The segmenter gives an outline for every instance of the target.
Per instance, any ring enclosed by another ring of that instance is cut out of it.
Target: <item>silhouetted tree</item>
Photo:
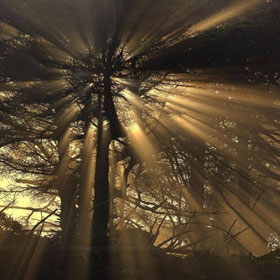
[[[206,198],[207,193],[213,192],[212,198],[218,207],[220,203],[232,209],[259,238],[264,239],[229,201],[228,195],[238,198],[240,193],[252,196],[262,195],[262,188],[250,179],[249,168],[260,175],[264,174],[278,179],[279,174],[267,166],[268,161],[254,162],[249,153],[249,141],[254,141],[257,160],[260,153],[279,149],[272,146],[279,141],[278,134],[269,134],[274,143],[255,144],[264,141],[263,130],[267,131],[279,122],[277,87],[269,91],[270,100],[261,105],[263,99],[257,96],[249,110],[242,110],[250,101],[250,96],[243,96],[252,81],[246,68],[253,68],[270,56],[277,57],[275,51],[280,42],[275,37],[275,30],[267,27],[271,24],[276,27],[275,19],[270,15],[257,25],[256,20],[261,13],[260,9],[254,9],[252,18],[242,18],[242,23],[227,26],[225,22],[255,7],[258,1],[243,4],[232,1],[203,1],[203,5],[193,1],[150,1],[79,1],[75,0],[14,2],[3,0],[0,6],[4,12],[0,13],[2,33],[0,40],[1,57],[0,68],[4,95],[10,95],[1,107],[2,115],[11,119],[11,127],[6,128],[7,134],[1,140],[5,146],[14,142],[45,139],[57,141],[57,156],[58,171],[51,165],[52,175],[57,171],[57,190],[61,200],[61,212],[63,232],[78,217],[76,236],[81,238],[89,224],[88,214],[93,206],[91,239],[92,255],[95,277],[106,279],[106,270],[108,242],[108,228],[110,213],[109,157],[112,143],[119,145],[122,149],[120,158],[126,161],[128,170],[123,179],[126,189],[129,173],[137,171],[132,166],[137,163],[146,189],[151,183],[149,172],[161,173],[145,156],[145,151],[137,151],[137,144],[128,133],[135,123],[144,137],[159,141],[159,146],[150,152],[150,159],[163,163],[171,176],[164,175],[156,182],[163,186],[175,181],[182,186],[179,191],[169,188],[164,202],[164,190],[150,188],[149,195],[158,199],[152,212],[164,207],[164,212],[185,210],[188,206],[183,197],[182,191],[190,192],[201,210],[212,204]],[[192,218],[177,214],[180,227]],[[136,192],[139,196],[133,202],[143,207],[140,187]],[[236,193],[231,189],[235,178],[242,192]],[[249,124],[252,130],[244,137],[251,111],[254,116]],[[26,130],[29,115],[37,118],[31,124],[32,129]],[[80,146],[76,155],[70,155],[76,140]],[[265,33],[270,38],[267,44],[258,45]],[[268,92],[267,85],[259,78],[258,85]],[[206,221],[195,220],[193,226],[200,223],[209,226]],[[175,225],[172,215],[168,212],[170,224]],[[232,83],[247,85],[233,89]],[[242,203],[248,208],[247,198],[241,198]],[[93,158],[95,158],[95,168],[90,169]],[[94,189],[93,205],[91,201],[92,185]],[[264,27],[260,35],[256,26]],[[273,163],[278,164],[278,153]],[[181,242],[177,238],[172,246]],[[242,160],[238,154],[241,150],[243,155]],[[252,84],[251,91],[258,90]],[[198,92],[198,96],[193,96],[192,92]],[[231,145],[237,140],[239,145]],[[127,199],[122,189],[122,197]],[[25,122],[19,118],[21,113]],[[255,217],[262,218],[258,212]],[[162,154],[156,152],[162,148]]]

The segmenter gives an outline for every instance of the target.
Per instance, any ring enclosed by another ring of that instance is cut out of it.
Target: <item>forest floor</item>
[[[205,252],[196,252],[183,257],[167,254],[159,250],[154,249],[142,251],[132,249],[128,252],[118,251],[111,255],[109,263],[106,267],[109,275],[108,279],[121,280],[141,280],[145,279],[158,280],[201,280],[199,279],[214,280],[280,280],[280,250],[277,250],[261,257],[245,256],[231,256],[223,257]],[[65,248],[52,244],[45,238],[41,239],[37,244],[39,250],[34,250],[32,255],[29,253],[32,248],[22,247],[22,238],[13,236],[12,240],[5,239],[6,242],[1,242],[0,251],[0,266],[1,274],[0,279],[19,280],[62,280],[73,279],[82,280],[87,278],[85,276],[67,277],[65,275],[73,275],[83,264],[87,258],[83,252],[74,259],[74,264],[68,267],[69,271],[65,272],[65,267],[62,260],[65,255]],[[99,280],[105,280],[105,277],[98,277]]]

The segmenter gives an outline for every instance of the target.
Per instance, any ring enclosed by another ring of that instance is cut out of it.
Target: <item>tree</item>
[[[239,162],[230,144],[241,131],[234,128],[240,117],[230,112],[234,107],[246,118],[249,114],[241,110],[245,102],[249,102],[241,96],[248,89],[239,87],[241,94],[217,84],[225,83],[229,88],[232,82],[245,82],[239,70],[247,64],[252,42],[250,38],[243,43],[244,49],[235,44],[226,51],[223,47],[241,28],[246,36],[251,32],[256,33],[250,24],[233,29],[223,25],[225,21],[254,7],[259,1],[242,4],[233,2],[215,1],[214,5],[207,0],[202,7],[194,1],[162,1],[160,6],[154,1],[84,1],[61,1],[51,3],[48,1],[22,3],[18,1],[0,3],[6,13],[1,15],[3,34],[1,41],[2,56],[1,69],[3,88],[6,94],[12,92],[11,103],[17,104],[19,112],[26,110],[32,115],[43,111],[50,122],[48,130],[43,132],[58,143],[58,161],[63,166],[74,141],[82,140],[77,171],[65,176],[65,168],[60,174],[64,185],[71,195],[66,200],[73,206],[78,202],[79,227],[82,231],[88,224],[86,217],[91,205],[91,185],[94,185],[94,199],[92,225],[92,246],[98,251],[107,248],[107,235],[109,219],[109,155],[111,142],[126,146],[131,160],[143,161],[147,170],[152,170],[156,149],[150,149],[151,159],[144,150],[137,151],[137,137],[141,137],[142,145],[150,144],[145,135],[157,140],[162,137],[179,132],[180,145],[166,144],[166,157],[169,161],[169,166],[185,185],[191,188],[200,208],[204,208],[205,185],[209,184],[216,191],[214,200],[219,201],[218,194],[227,202],[224,192],[231,191],[225,182],[240,174],[239,179],[245,177],[236,166]],[[254,120],[258,123],[261,116],[273,123],[279,116],[271,118],[264,106],[276,113],[277,96],[271,92],[271,100],[263,106],[258,98],[252,109],[256,111]],[[256,171],[262,174],[266,172],[277,178],[277,173],[261,164],[255,164]],[[226,67],[231,62],[235,64],[221,77],[210,67]],[[93,142],[94,133],[96,137],[95,170],[88,168],[92,166]],[[22,139],[17,133],[14,137],[10,128],[11,137],[6,141],[18,141]],[[255,48],[251,58],[257,55],[267,47]],[[211,106],[225,109],[215,112],[206,106],[208,101]],[[260,151],[269,150],[271,146],[257,145]],[[8,106],[3,106],[2,111],[11,117]],[[94,252],[93,257],[96,263],[100,252]],[[78,180],[73,186],[71,175]],[[199,92],[198,96],[193,96],[191,90]],[[171,131],[169,123],[177,128]],[[91,174],[95,171],[94,184]],[[226,15],[221,17],[220,8]],[[62,191],[61,198],[67,193]],[[184,145],[192,147],[187,150]],[[248,226],[247,221],[239,214]],[[148,12],[144,6],[150,7]],[[219,28],[212,30],[217,24]],[[215,96],[217,90],[220,97]],[[42,137],[42,131],[37,137]]]

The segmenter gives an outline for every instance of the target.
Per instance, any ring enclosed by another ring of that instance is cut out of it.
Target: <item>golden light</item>
[[[207,30],[225,22],[236,18],[242,14],[254,8],[258,5],[266,2],[263,0],[249,0],[247,1],[238,1],[230,7],[227,8],[219,12],[192,26],[187,30],[185,35],[193,37]]]

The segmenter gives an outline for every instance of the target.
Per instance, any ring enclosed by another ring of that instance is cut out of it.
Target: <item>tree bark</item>
[[[96,163],[95,168],[94,191],[94,200],[92,226],[91,255],[90,279],[108,279],[108,272],[107,268],[108,262],[108,238],[107,233],[110,214],[109,185],[109,147],[111,140],[111,135],[110,130],[104,128],[102,96],[99,96],[99,113],[97,137],[96,150]]]
[[[108,176],[109,170],[109,160],[108,156],[109,152],[109,145],[111,141],[108,130],[103,133],[97,133],[102,135],[98,135],[97,151],[96,158],[95,176],[94,191],[94,210],[92,224],[92,235],[93,239],[107,236],[107,230],[109,218],[109,180]]]

